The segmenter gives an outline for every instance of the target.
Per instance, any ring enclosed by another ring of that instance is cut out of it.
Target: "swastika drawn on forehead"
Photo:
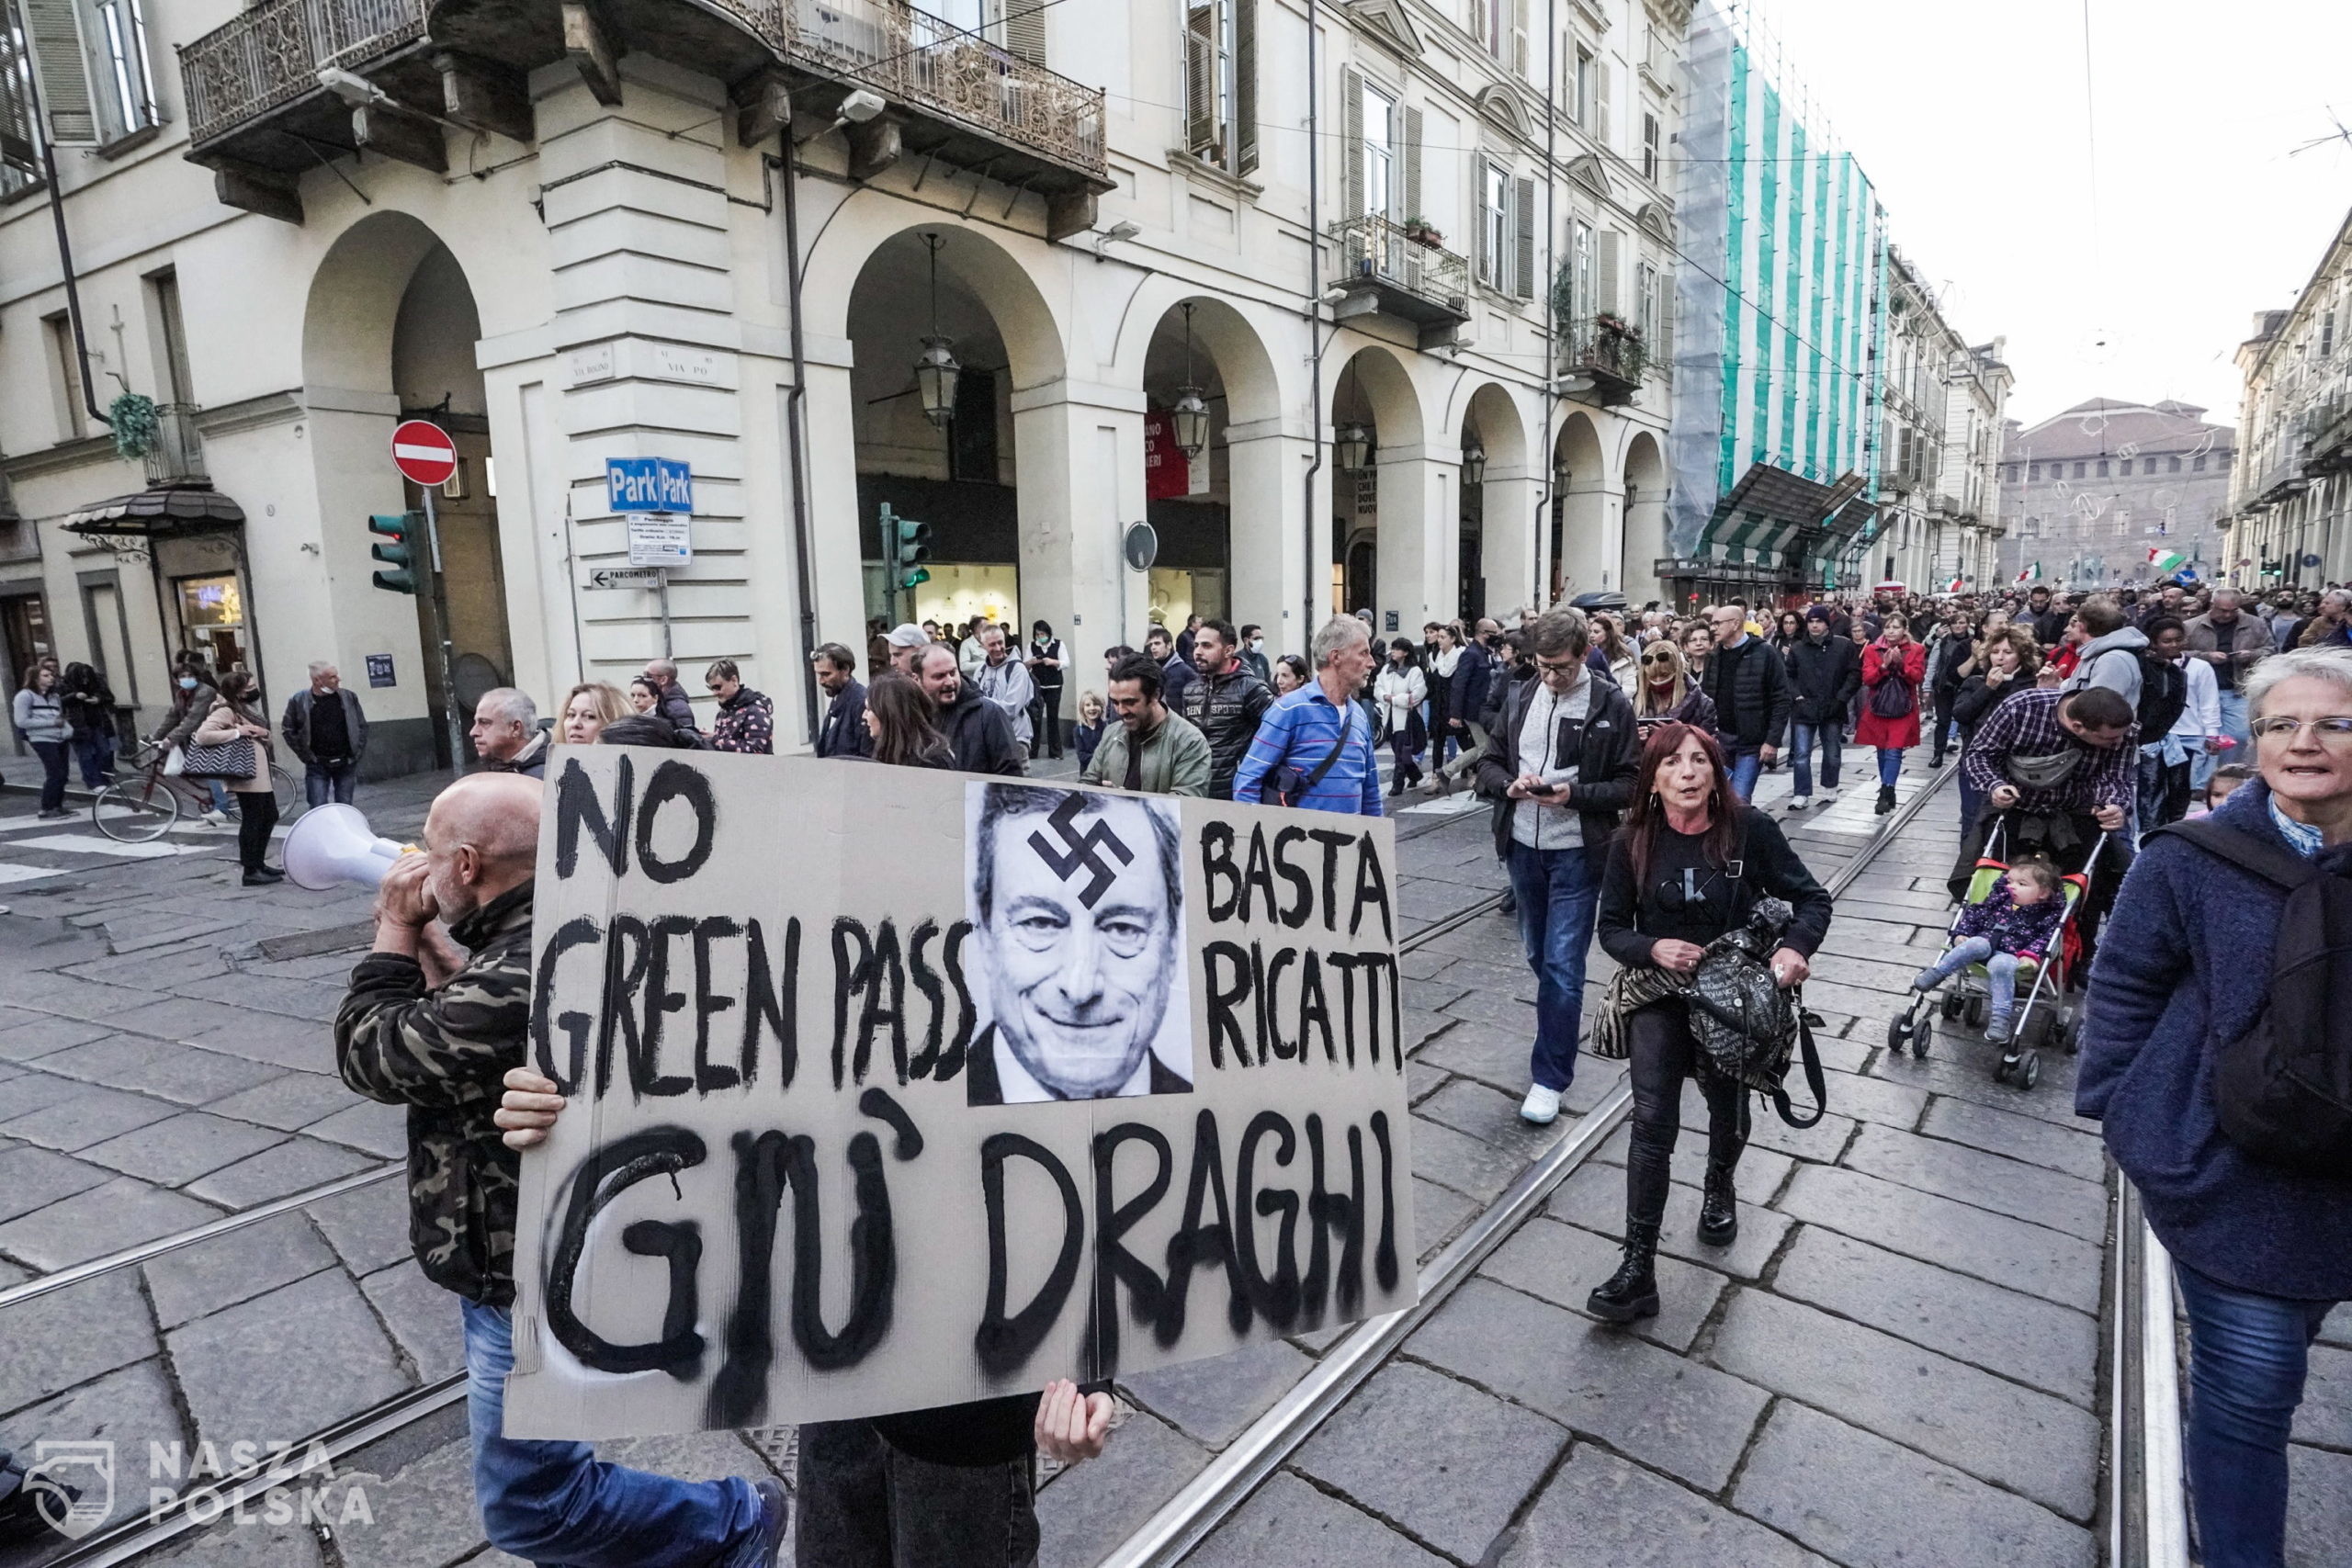
[[[1108,852],[1122,866],[1132,863],[1135,853],[1114,832],[1106,821],[1099,820],[1081,833],[1075,826],[1076,818],[1088,804],[1085,796],[1072,794],[1048,817],[1048,823],[1062,842],[1057,849],[1042,831],[1033,832],[1027,840],[1042,861],[1067,883],[1083,871],[1090,880],[1078,893],[1082,904],[1091,910],[1107,892],[1118,874],[1098,852]]]

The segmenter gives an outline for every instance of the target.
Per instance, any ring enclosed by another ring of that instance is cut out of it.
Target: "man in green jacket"
[[[1081,777],[1083,782],[1148,793],[1203,797],[1208,795],[1213,761],[1210,746],[1199,728],[1164,705],[1164,670],[1148,655],[1131,654],[1112,669],[1107,690],[1109,708],[1121,720],[1119,728],[1108,730]]]

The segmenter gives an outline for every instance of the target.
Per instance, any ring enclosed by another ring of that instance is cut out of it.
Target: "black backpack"
[[[2172,661],[2144,655],[2141,659],[2143,679],[2136,716],[2141,743],[2151,744],[2162,739],[2178,721],[2186,710],[2188,699],[2186,671]]]
[[[2203,818],[2159,828],[2288,891],[2278,924],[2267,998],[2254,1023],[2240,1037],[2222,1043],[2215,1056],[2212,1080],[2218,1120],[2223,1133],[2251,1158],[2311,1175],[2352,1179],[2352,1008],[2332,1004],[2334,996],[2352,996],[2352,874],[2330,873],[2310,860],[2238,830]]]

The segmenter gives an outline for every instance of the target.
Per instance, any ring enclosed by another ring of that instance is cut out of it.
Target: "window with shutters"
[[[1397,162],[1396,102],[1378,87],[1367,82],[1363,90],[1363,213],[1396,220],[1409,215],[1396,211]]]
[[[145,35],[142,0],[85,0],[84,25],[101,140],[108,143],[154,129],[160,122]],[[1044,0],[1019,0],[1023,5],[1040,6]],[[1041,21],[1037,57],[1043,61]]]
[[[1595,312],[1595,254],[1594,230],[1590,224],[1581,220],[1572,220],[1569,228],[1568,262],[1570,291],[1570,313],[1577,335],[1585,335],[1586,324]]]
[[[1636,316],[1634,324],[1646,344],[1656,342],[1657,322],[1656,292],[1657,270],[1648,260],[1638,262],[1636,268]]]
[[[1478,215],[1476,265],[1479,282],[1498,290],[1508,288],[1508,261],[1512,231],[1510,214],[1511,184],[1508,170],[1482,159],[1477,165]]]
[[[1536,183],[1531,178],[1513,180],[1511,200],[1515,235],[1510,290],[1519,299],[1532,299],[1535,295],[1536,269]]]
[[[1185,120],[1187,150],[1204,163],[1237,175],[1254,171],[1259,160],[1255,73],[1255,0],[1184,0]],[[1040,10],[1053,0],[1034,0]]]
[[[53,399],[56,406],[59,442],[77,440],[85,434],[82,373],[70,319],[64,312],[43,318],[51,352]]]
[[[1575,44],[1568,54],[1570,74],[1564,95],[1569,104],[1572,122],[1589,132],[1593,130],[1595,109],[1595,92],[1598,63],[1591,51],[1581,44]]]
[[[1643,117],[1642,151],[1641,164],[1644,178],[1655,185],[1660,178],[1662,132],[1660,120],[1657,115],[1645,112]]]
[[[1613,231],[1602,230],[1596,234],[1596,261],[1594,303],[1595,314],[1623,318],[1619,282],[1620,253],[1624,238]]]
[[[0,198],[11,197],[40,186],[43,177],[35,107],[32,57],[25,33],[12,6],[0,10],[6,25],[0,28]]]
[[[175,270],[168,269],[153,275],[148,280],[158,352],[158,381],[164,394],[159,400],[185,404],[196,402]]]

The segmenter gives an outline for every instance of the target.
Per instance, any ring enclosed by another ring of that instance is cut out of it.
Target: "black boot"
[[[1896,807],[1896,794],[1894,785],[1881,784],[1876,806],[1876,813],[1880,815],[1890,814]]]
[[[1702,1207],[1697,1233],[1701,1243],[1712,1247],[1726,1247],[1736,1239],[1738,1228],[1734,1175],[1735,1168],[1710,1160],[1705,1174]]]
[[[1654,1271],[1654,1261],[1659,1228],[1657,1224],[1629,1222],[1622,1265],[1612,1277],[1590,1293],[1586,1310],[1593,1315],[1609,1323],[1628,1324],[1658,1314],[1659,1303]]]

